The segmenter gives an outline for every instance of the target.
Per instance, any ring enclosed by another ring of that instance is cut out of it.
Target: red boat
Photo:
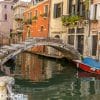
[[[91,58],[85,58],[83,61],[79,60],[74,60],[75,64],[76,62],[77,68],[83,69],[81,70],[92,73],[99,74],[100,76],[100,62],[97,61]]]
[[[100,80],[100,75],[95,74],[86,72],[84,71],[78,71],[77,74],[78,77],[81,78],[94,78]]]

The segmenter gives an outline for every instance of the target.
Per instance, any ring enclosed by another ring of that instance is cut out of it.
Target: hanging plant
[[[42,13],[44,14],[40,14],[41,17],[47,17],[47,13]]]
[[[64,26],[73,25],[75,25],[78,20],[79,22],[80,18],[80,17],[76,15],[72,15],[74,16],[63,16],[62,19],[61,19]]]
[[[15,18],[16,21],[23,21],[23,19],[21,18]]]
[[[39,18],[37,16],[33,16],[32,20],[37,20]]]

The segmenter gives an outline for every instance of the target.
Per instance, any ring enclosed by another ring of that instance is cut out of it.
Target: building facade
[[[14,11],[13,16],[13,30],[11,34],[11,42],[14,43],[21,42],[22,40],[23,27],[23,23],[24,17],[23,19],[24,16],[23,15],[24,11],[28,8],[28,3],[20,0],[19,0],[15,2],[13,6],[13,13]]]
[[[76,49],[84,56],[88,56],[89,54],[88,42],[89,26],[89,14],[88,16],[89,8],[89,0],[71,0],[68,5],[69,5],[68,10],[69,14],[66,21],[67,21],[67,23],[63,21],[63,25],[64,23],[67,28],[67,43],[73,45],[75,49]]]
[[[59,37],[59,38],[64,40],[65,42],[66,40],[66,33],[67,31],[66,26],[65,28],[62,24],[61,17],[64,15],[68,15],[68,10],[67,9],[68,5],[68,1],[66,0],[51,0],[51,2],[50,6],[51,4],[50,9],[51,7],[50,12],[51,10],[50,15],[50,25],[49,29],[50,27],[50,32],[49,36],[52,37]]]
[[[91,48],[90,55],[95,58],[99,60],[100,60],[100,0],[92,0],[90,8],[90,36]]]
[[[88,41],[89,27],[88,17],[89,5],[89,1],[87,0],[51,0],[51,6],[50,23],[50,36],[53,37],[58,37],[64,41],[64,42],[69,44],[73,46],[74,46],[74,48],[78,50],[82,55],[87,56],[88,56],[89,52],[87,43]]]
[[[0,1],[0,39],[1,37],[0,42],[1,46],[3,44],[9,44],[10,32],[12,31],[13,27],[13,8],[12,10],[13,6],[13,1],[11,0],[3,0],[5,1]]]
[[[49,15],[50,13],[49,8],[50,0],[35,0],[37,1],[32,1],[32,6],[25,11],[24,14],[24,19],[25,17],[24,21],[24,25],[23,40],[24,40],[31,37],[48,37],[49,29]],[[39,51],[40,52],[45,50],[44,47],[41,49],[40,48],[42,47],[38,47],[37,46],[36,51]]]

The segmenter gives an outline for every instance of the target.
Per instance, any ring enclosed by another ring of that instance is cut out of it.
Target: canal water
[[[28,53],[22,53],[17,56],[15,61],[9,61],[4,68],[1,68],[0,75],[1,76],[6,75],[13,76],[15,79],[15,87],[14,85],[13,90],[15,93],[19,93],[25,95],[26,95],[26,99],[21,99],[24,100],[100,100],[100,76],[99,76],[92,74],[87,73],[83,71],[77,69],[76,66],[71,64],[64,60],[50,59],[36,55]]]

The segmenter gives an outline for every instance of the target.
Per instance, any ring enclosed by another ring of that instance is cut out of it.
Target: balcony
[[[19,27],[15,29],[17,30],[15,31],[22,33],[23,31],[23,27]]]
[[[34,2],[33,0],[33,5],[35,5],[41,2],[46,1],[44,0],[35,0]]]
[[[23,15],[21,14],[16,14],[15,16],[15,20],[18,21],[23,21]]]
[[[28,6],[27,2],[21,1],[19,1],[15,3],[14,2],[13,9],[15,9],[19,7],[28,7]]]

